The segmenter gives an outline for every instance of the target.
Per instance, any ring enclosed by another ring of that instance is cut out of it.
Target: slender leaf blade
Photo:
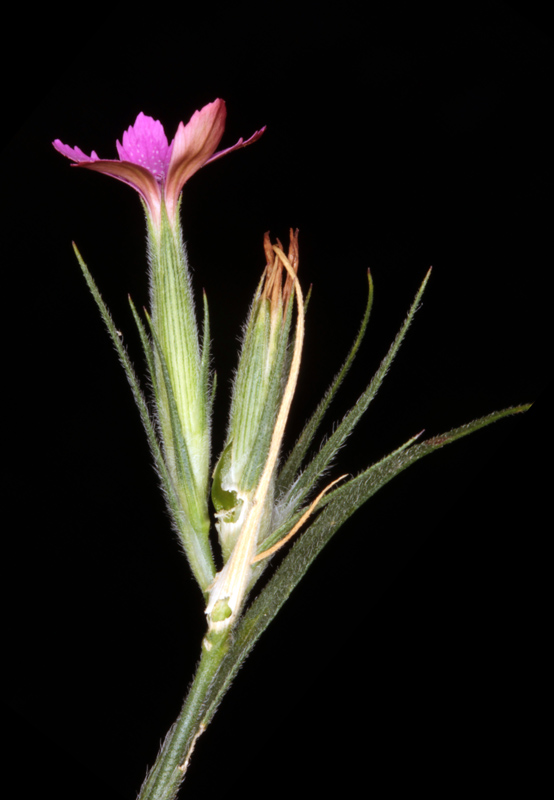
[[[79,264],[92,295],[96,303],[124,370],[135,400],[146,433],[152,454],[161,477],[164,482],[164,488],[171,489],[165,483],[164,476],[169,477],[157,437],[154,424],[151,418],[147,403],[141,389],[140,384],[129,357],[114,323],[109,310],[103,300],[96,284],[75,243],[72,244]]]
[[[203,327],[200,383],[203,388],[206,400],[207,411],[206,413],[208,421],[210,421],[213,408],[213,404],[215,392],[215,378],[211,383],[210,376],[211,348],[209,310],[206,292],[204,290],[203,295]]]
[[[353,362],[364,337],[367,327],[373,302],[373,283],[370,271],[367,272],[369,287],[367,303],[357,336],[341,369],[337,374],[311,417],[306,424],[301,434],[281,470],[277,480],[276,493],[286,490],[292,484],[310,445],[318,429],[325,414],[348,372]]]
[[[147,318],[161,368],[173,440],[172,449],[175,456],[175,474],[174,478],[184,516],[179,527],[179,531],[192,570],[204,593],[213,580],[216,572],[209,539],[209,521],[206,498],[202,496],[195,479],[174,394],[168,367],[151,319],[147,313]]]
[[[432,452],[498,420],[528,410],[531,404],[527,404],[498,411],[420,443],[401,447],[346,484],[331,492],[327,499],[327,506],[307,530],[301,534],[276,572],[245,613],[236,628],[232,645],[212,686],[207,701],[203,723],[207,725],[241,665],[248,655],[259,637],[277,614],[319,553],[332,537],[353,513],[384,485],[409,466]]]
[[[169,371],[165,357],[149,315],[147,317],[156,353],[160,363],[160,369],[163,380],[163,384],[167,399],[167,405],[169,409],[169,417],[174,445],[172,449],[176,455],[175,466],[178,480],[187,486],[196,488],[196,484],[179,414],[174,395]]]
[[[182,541],[188,533],[189,523],[165,460],[148,407],[139,382],[125,347],[122,342],[109,310],[104,302],[96,284],[76,245],[72,243],[78,262],[117,352],[133,394],[147,438],[174,526]],[[206,590],[194,570],[193,571],[202,590]],[[212,562],[213,575],[215,570]]]
[[[141,341],[147,364],[151,383],[157,405],[159,406],[159,386],[156,373],[154,352],[145,328],[141,320],[130,296],[129,295],[128,299]]]
[[[404,322],[373,378],[367,388],[333,433],[327,440],[290,489],[287,494],[285,502],[289,502],[295,508],[305,498],[361,418],[377,393],[403,341],[418,308],[431,273],[430,268],[417,293]]]

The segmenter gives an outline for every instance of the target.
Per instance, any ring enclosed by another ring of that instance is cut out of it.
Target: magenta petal
[[[58,152],[76,162],[84,162],[97,161],[99,158],[94,150],[89,157],[78,147],[73,148],[64,144],[57,138],[52,144]]]
[[[124,144],[116,143],[119,156],[121,161],[126,161],[143,167],[153,174],[156,179],[161,182],[166,176],[171,153],[171,149],[169,145],[161,122],[140,112],[136,119],[135,124],[125,131],[122,138]]]
[[[180,123],[174,140],[167,176],[165,191],[166,204],[170,218],[174,215],[179,195],[183,186],[189,178],[205,164],[213,154],[222,137],[224,131],[226,112],[224,100],[218,99],[194,113],[187,125]]]
[[[148,205],[154,222],[159,226],[160,220],[161,192],[160,186],[151,172],[142,166],[125,161],[111,160],[99,160],[95,161],[81,162],[75,165],[109,175],[131,186],[138,191]]]
[[[246,146],[258,140],[262,136],[266,129],[266,125],[263,128],[253,134],[250,138],[245,141],[241,137],[236,144],[224,150],[220,151],[216,153],[207,160],[206,163],[210,163],[231,152]]]
[[[241,138],[235,145],[219,152],[215,152],[224,132],[226,113],[225,102],[219,98],[193,114],[187,125],[180,123],[174,140],[169,145],[162,124],[140,111],[134,124],[122,135],[122,143],[116,143],[120,160],[110,160],[100,159],[94,150],[89,157],[79,148],[65,145],[58,139],[53,142],[55,149],[81,167],[106,174],[128,184],[138,191],[147,205],[155,225],[161,225],[161,202],[163,193],[170,221],[174,219],[179,196],[186,181],[205,164],[255,141],[263,134],[265,127],[255,133],[246,142]]]

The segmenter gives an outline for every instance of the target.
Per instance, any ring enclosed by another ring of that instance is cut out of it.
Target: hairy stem
[[[209,708],[210,690],[228,650],[230,637],[227,631],[220,634],[211,634],[209,638],[205,638],[202,644],[202,653],[193,682],[178,718],[169,731],[154,765],[146,777],[137,800],[174,800],[184,777],[193,749],[198,738],[204,731],[209,719],[204,720],[205,713]]]

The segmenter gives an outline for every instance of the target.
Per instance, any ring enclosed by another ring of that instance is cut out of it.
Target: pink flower
[[[184,185],[193,174],[206,164],[255,141],[264,133],[265,127],[255,133],[245,141],[241,138],[235,145],[219,152],[215,152],[224,132],[226,109],[224,100],[218,99],[194,113],[187,125],[180,122],[174,139],[169,145],[162,123],[140,112],[133,126],[123,133],[122,143],[116,142],[119,160],[101,160],[93,150],[89,157],[77,147],[73,148],[56,139],[52,144],[60,153],[74,161],[74,166],[79,166],[107,174],[130,185],[138,191],[148,206],[155,225],[159,228],[161,217],[161,203],[163,198],[170,221],[174,220],[179,196]]]

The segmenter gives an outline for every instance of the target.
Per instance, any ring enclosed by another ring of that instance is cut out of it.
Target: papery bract
[[[100,159],[94,150],[89,157],[78,147],[73,148],[56,139],[53,143],[56,150],[73,161],[78,166],[107,174],[130,185],[137,190],[145,202],[156,227],[160,226],[162,200],[165,204],[169,219],[173,224],[180,194],[184,185],[193,174],[206,164],[255,141],[264,133],[265,127],[255,133],[245,142],[241,137],[236,144],[219,152],[215,152],[224,132],[226,113],[224,100],[218,99],[194,113],[187,125],[180,123],[173,141],[169,145],[162,123],[140,112],[135,122],[122,136],[122,143],[116,142],[119,160]]]

